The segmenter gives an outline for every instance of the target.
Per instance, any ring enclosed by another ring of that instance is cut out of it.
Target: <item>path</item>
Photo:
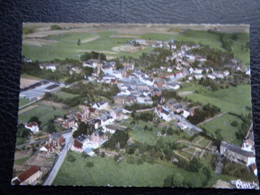
[[[62,150],[58,155],[58,158],[52,168],[51,171],[46,179],[43,184],[45,186],[51,185],[55,178],[66,156],[68,151],[72,145],[73,141],[72,132],[68,132],[70,133],[63,134],[64,137],[66,141],[66,143]]]
[[[222,116],[228,113],[226,112],[222,112],[224,113],[221,113],[212,117],[213,118],[210,118],[196,125],[198,126],[208,122],[214,119]]]
[[[189,159],[181,155],[176,151],[173,151],[175,154],[183,158],[188,161],[191,161]]]
[[[205,151],[205,149],[203,149],[199,157],[200,158],[204,155]],[[210,148],[208,147],[210,146],[212,141],[210,141],[206,147],[206,148]]]
[[[27,107],[23,109],[22,108],[35,102],[30,102],[32,103],[29,103],[21,107],[18,108],[23,110],[19,110],[18,115],[22,114],[23,113],[33,109],[39,105],[34,105]]]

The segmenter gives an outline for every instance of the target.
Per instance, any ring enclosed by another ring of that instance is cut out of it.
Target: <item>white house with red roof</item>
[[[26,124],[25,127],[26,128],[33,132],[34,134],[39,132],[39,127],[37,123],[36,122],[33,122]]]

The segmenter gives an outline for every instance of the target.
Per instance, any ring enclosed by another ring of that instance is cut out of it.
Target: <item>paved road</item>
[[[62,150],[59,154],[58,158],[55,164],[52,169],[47,178],[43,184],[45,186],[51,185],[55,178],[66,156],[68,151],[72,145],[73,141],[72,132],[68,132],[70,133],[63,134],[64,137],[66,141],[66,143]]]
[[[183,117],[180,115],[175,114],[172,112],[170,113],[171,117],[172,117],[177,119],[181,122],[187,125],[190,129],[194,129],[195,130],[199,133],[199,132],[203,132],[201,131],[203,130],[198,127],[194,125],[189,122]]]

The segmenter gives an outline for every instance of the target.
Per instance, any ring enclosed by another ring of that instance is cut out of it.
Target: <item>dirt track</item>
[[[18,115],[19,115],[32,109],[33,109],[39,105],[32,105],[30,106],[29,106],[21,110],[19,110]]]

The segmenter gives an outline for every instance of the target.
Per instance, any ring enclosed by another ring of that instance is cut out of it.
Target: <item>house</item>
[[[227,70],[225,70],[223,73],[224,76],[227,76],[231,73]]]
[[[101,120],[99,119],[94,119],[90,121],[90,125],[95,129],[99,129],[97,128],[101,127]]]
[[[208,74],[207,77],[213,80],[217,79],[216,78],[214,75],[210,74]]]
[[[48,155],[51,153],[56,153],[56,154],[60,152],[62,148],[65,144],[65,140],[63,136],[58,133],[53,133],[50,137],[49,135],[49,139],[44,146],[40,148],[40,151],[45,152],[47,152],[47,156]]]
[[[99,102],[94,104],[92,107],[98,110],[102,110],[106,108],[108,106],[108,102],[107,102],[103,100]]]
[[[175,125],[182,130],[184,130],[188,128],[189,127],[185,124],[181,122],[179,122]]]
[[[106,64],[102,64],[101,70],[106,74],[112,74],[113,70],[113,66],[109,63],[104,63]]]
[[[155,108],[155,112],[158,116],[160,118],[164,119],[166,121],[170,121],[171,119],[170,113],[169,109],[166,108],[161,106],[159,106]]]
[[[185,109],[184,109],[182,114],[181,114],[184,118],[188,118],[186,117],[190,116],[190,114],[189,110]]]
[[[115,119],[111,116],[109,112],[107,112],[100,117],[101,122],[101,126],[107,125],[113,123]]]
[[[82,148],[83,144],[79,141],[80,140],[74,139],[73,145],[71,146],[71,150],[77,152],[83,152],[83,146]]]
[[[131,105],[137,101],[137,98],[135,96],[131,95],[130,95],[126,97],[125,97],[123,101],[123,104],[130,105]]]
[[[195,74],[202,74],[203,70],[201,69],[196,68],[194,71]]]
[[[90,112],[89,114],[89,110],[83,110],[81,111],[76,113],[75,115],[75,119],[79,121],[86,121],[89,116]]]
[[[204,77],[204,76],[200,74],[195,74],[197,75],[194,75],[197,80],[199,80]]]
[[[182,104],[178,103],[174,105],[173,106],[173,111],[179,113],[183,111],[183,107]]]
[[[162,91],[160,89],[156,88],[155,87],[152,91],[152,96],[156,96],[160,97],[162,95]]]
[[[170,67],[168,67],[167,70],[167,72],[172,72],[174,70]]]
[[[181,87],[177,84],[165,84],[164,87],[168,89],[171,89],[176,90],[180,88]]]
[[[248,166],[252,164],[255,164],[255,154],[252,152],[246,151],[242,149],[238,146],[230,144],[226,142],[222,141],[220,147],[220,154],[223,155],[230,160],[241,164],[246,164],[244,165]]]
[[[55,67],[59,66],[59,64],[53,63],[42,63],[39,65],[40,69],[42,69],[51,70],[52,72],[56,71],[57,68]]]
[[[25,127],[26,128],[30,130],[30,131],[34,133],[34,134],[39,132],[39,127],[37,123],[36,122],[33,122],[26,124]]]
[[[254,141],[250,139],[246,139],[246,141],[245,139],[242,145],[241,149],[246,151],[255,153],[254,142]]]
[[[153,104],[153,103],[152,99],[148,96],[144,96],[143,94],[137,97],[137,102],[140,104]]]
[[[29,169],[22,173],[18,176],[12,179],[11,184],[14,185],[33,185],[37,184],[37,182],[41,177],[43,173],[42,172],[38,166],[31,166]]]
[[[74,118],[72,117],[68,119],[66,119],[63,123],[63,127],[66,129],[71,129],[75,128],[76,123],[75,122]]]
[[[123,79],[122,72],[120,71],[113,71],[109,74],[112,75],[118,79]]]
[[[117,131],[117,127],[114,125],[107,125],[103,127],[104,131],[104,132],[108,132],[112,134],[115,133],[116,129]]]

